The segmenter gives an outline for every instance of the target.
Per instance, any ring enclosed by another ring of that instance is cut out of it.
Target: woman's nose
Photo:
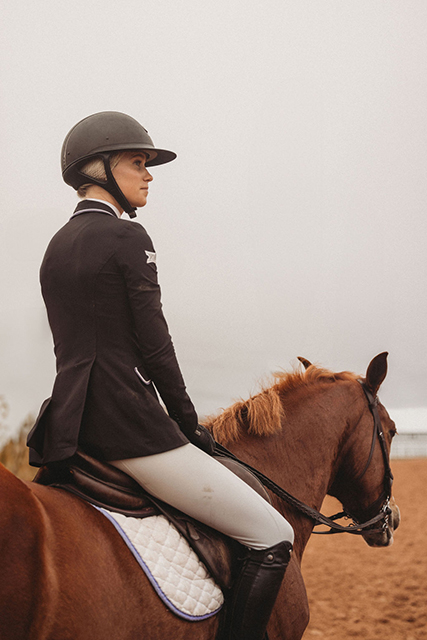
[[[146,167],[145,170],[145,179],[147,182],[151,182],[153,180],[153,176],[151,175],[147,169]]]

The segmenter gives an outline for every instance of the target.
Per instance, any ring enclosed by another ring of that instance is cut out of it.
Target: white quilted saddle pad
[[[194,551],[174,526],[163,514],[142,519],[126,516],[99,508],[102,513],[111,521],[131,551],[162,601],[179,617],[192,621],[199,621],[215,615],[222,607],[224,600],[222,592]]]

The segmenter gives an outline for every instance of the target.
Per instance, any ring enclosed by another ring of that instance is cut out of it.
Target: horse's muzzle
[[[391,512],[388,517],[386,525],[382,531],[378,532],[371,532],[368,530],[362,536],[369,546],[376,547],[382,547],[391,546],[393,543],[394,532],[398,527],[400,523],[400,511],[393,497],[391,497],[389,505]]]

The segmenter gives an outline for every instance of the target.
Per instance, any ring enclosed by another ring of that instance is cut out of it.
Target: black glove
[[[190,436],[186,435],[190,441],[190,442],[210,455],[213,455],[215,448],[215,441],[210,433],[204,426],[199,424],[194,432]]]

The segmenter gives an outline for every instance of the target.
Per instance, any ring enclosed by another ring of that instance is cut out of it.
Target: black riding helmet
[[[132,207],[120,189],[112,174],[109,160],[114,152],[129,150],[143,150],[148,158],[146,166],[160,165],[174,160],[177,156],[174,152],[156,148],[146,129],[133,118],[123,113],[111,111],[105,111],[88,116],[76,124],[67,135],[62,147],[61,160],[62,173],[64,181],[76,190],[84,184],[91,183],[96,184],[106,189],[132,218],[136,216],[135,212],[136,208]],[[90,160],[97,157],[103,160],[107,181],[99,180],[88,176],[81,172],[81,168]]]

